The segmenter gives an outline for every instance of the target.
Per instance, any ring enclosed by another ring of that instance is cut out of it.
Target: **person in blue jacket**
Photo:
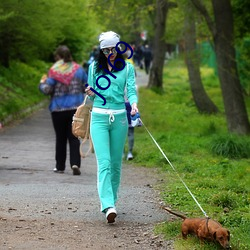
[[[100,47],[99,57],[90,65],[88,75],[88,85],[85,91],[93,101],[93,107],[91,117],[90,131],[96,157],[98,170],[97,177],[97,185],[101,206],[101,211],[106,214],[107,222],[112,224],[117,216],[116,205],[118,197],[118,191],[120,184],[123,151],[126,139],[128,128],[127,116],[124,99],[124,92],[126,88],[127,97],[131,105],[131,115],[138,113],[137,102],[137,95],[135,81],[135,71],[133,65],[124,61],[122,53],[118,53],[116,45],[120,42],[120,36],[112,31],[101,33],[99,37]],[[123,42],[123,44],[129,45]]]
[[[45,94],[51,96],[49,107],[51,113],[52,121],[56,137],[56,150],[55,155],[56,165],[53,171],[57,173],[64,173],[66,166],[67,142],[69,142],[70,160],[70,165],[73,171],[73,175],[80,175],[81,173],[80,169],[81,161],[79,150],[80,142],[72,133],[72,118],[78,106],[82,104],[84,99],[84,95],[85,85],[87,81],[87,74],[80,65],[73,61],[70,50],[67,46],[62,45],[57,48],[54,55],[56,61],[49,71],[47,75],[41,79],[39,86],[40,91]]]

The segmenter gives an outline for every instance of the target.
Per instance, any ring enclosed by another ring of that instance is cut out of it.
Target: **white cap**
[[[116,33],[112,31],[107,31],[109,32],[104,32],[100,34],[99,39],[100,45],[100,49],[111,47],[115,47],[116,45],[120,40],[120,36]]]

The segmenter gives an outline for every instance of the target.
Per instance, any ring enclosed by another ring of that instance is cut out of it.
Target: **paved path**
[[[77,205],[82,211],[87,210],[92,211],[94,218],[103,219],[101,214],[95,212],[99,211],[99,201],[97,196],[96,183],[96,162],[94,154],[82,160],[82,176],[73,176],[68,162],[65,174],[56,174],[51,171],[55,167],[54,155],[55,139],[49,112],[46,107],[12,127],[3,129],[0,133],[0,185],[1,191],[0,196],[7,195],[0,200],[5,200],[4,205],[7,209],[17,202],[25,203],[25,199],[30,199],[30,196],[34,196],[36,200],[44,204],[47,199],[52,204],[55,196],[64,199],[68,196],[74,197],[77,201]],[[121,195],[127,202],[120,202],[121,210],[125,210],[128,205],[132,207],[135,201],[129,197],[139,193],[145,188],[144,186],[151,183],[144,182],[140,183],[140,178],[136,174],[144,175],[142,171],[147,171],[147,169],[135,169],[131,171],[131,167],[124,165],[124,179],[121,190]],[[145,214],[141,212],[129,215],[126,219],[128,220],[155,221],[159,215],[155,214],[148,216],[138,217],[138,214]],[[145,74],[138,72],[138,83],[142,86],[147,78]],[[136,197],[136,202],[143,203],[146,197],[144,195]],[[69,215],[76,219],[83,214],[79,213]],[[87,212],[86,219],[93,220]],[[143,208],[142,204],[138,204],[138,209]],[[81,200],[86,200],[90,201],[82,204]],[[30,213],[24,207],[24,213]],[[60,212],[54,215],[60,217]],[[11,194],[11,198],[7,197]]]
[[[23,204],[22,215],[30,216],[32,209],[45,209],[48,204],[53,204],[56,199],[62,206],[73,200],[75,204],[72,206],[78,207],[78,213],[63,214],[63,216],[69,216],[73,219],[98,220],[104,220],[103,215],[99,213],[99,201],[96,188],[96,162],[94,153],[82,160],[82,176],[73,176],[68,162],[65,174],[57,174],[52,171],[55,165],[54,156],[54,134],[49,113],[46,108],[40,110],[35,114],[13,127],[5,130],[0,133],[0,186],[1,208],[7,211],[9,207],[14,207],[18,202]],[[161,214],[151,213],[154,205],[150,201],[146,202],[147,198],[147,193],[150,189],[148,186],[152,184],[150,179],[148,180],[144,178],[147,173],[147,169],[142,168],[133,168],[125,165],[123,171],[123,181],[121,191],[121,201],[118,206],[119,210],[122,212],[120,218],[130,221],[137,220],[143,222],[158,221],[162,219]],[[138,211],[129,215],[123,214],[127,209],[127,207],[133,207],[136,203],[138,207]],[[30,209],[26,209],[25,204],[34,198],[34,203]],[[60,218],[62,215],[60,208],[53,216]],[[144,215],[147,210],[147,216]],[[34,216],[40,216],[35,213]],[[139,177],[143,174],[143,178]]]
[[[138,86],[139,87],[143,87],[147,86],[148,82],[149,76],[145,74],[143,70],[140,70],[137,66],[136,68],[136,82]]]
[[[123,175],[119,201],[117,205],[118,216],[115,228],[107,227],[104,215],[100,213],[99,201],[96,186],[96,162],[94,154],[82,160],[82,176],[73,176],[68,163],[65,174],[57,174],[52,171],[55,165],[54,156],[54,133],[49,112],[46,106],[31,116],[8,128],[0,129],[0,249],[73,249],[139,249],[166,249],[166,245],[160,240],[156,240],[153,235],[153,227],[155,223],[165,221],[168,215],[159,208],[159,200],[157,192],[152,188],[158,181],[159,177],[156,170],[130,166],[125,163],[123,169]],[[148,77],[144,74],[138,73],[138,85],[143,86]],[[77,229],[78,236],[74,234],[74,229],[81,225],[84,230]],[[70,233],[62,228],[71,228]],[[60,241],[56,239],[61,231]],[[114,236],[107,240],[111,232]],[[124,235],[122,238],[116,234]],[[56,234],[54,231],[57,225]],[[26,227],[22,225],[26,222]],[[78,223],[77,227],[74,223]]]

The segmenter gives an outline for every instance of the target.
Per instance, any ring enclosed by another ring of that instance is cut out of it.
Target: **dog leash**
[[[159,145],[150,132],[145,125],[141,119],[140,117],[139,119],[143,125],[153,141],[156,145],[164,157],[175,172],[187,190],[198,206],[205,216],[205,217],[209,218],[209,217],[203,209],[197,200],[188,187],[180,176],[175,168],[163,151]]]

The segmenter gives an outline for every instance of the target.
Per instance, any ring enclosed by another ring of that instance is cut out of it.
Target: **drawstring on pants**
[[[111,126],[111,123],[115,121],[115,117],[112,111],[111,113],[110,111],[109,116],[109,123]]]
[[[117,110],[111,109],[105,109],[94,107],[93,106],[92,112],[97,113],[104,114],[108,114],[109,116],[109,125],[115,121],[115,117],[114,114],[115,114],[125,113],[127,111],[124,109]]]

